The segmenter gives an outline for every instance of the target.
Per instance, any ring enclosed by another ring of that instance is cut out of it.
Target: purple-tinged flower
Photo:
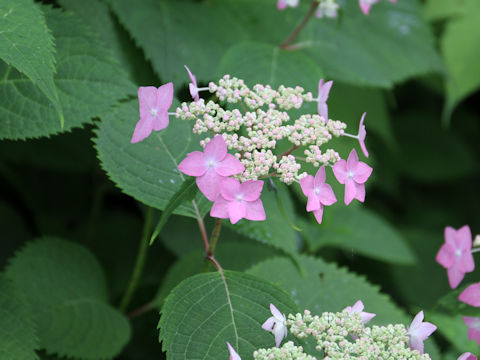
[[[424,346],[423,342],[438,328],[431,323],[427,322],[423,322],[424,316],[423,311],[420,311],[415,317],[412,322],[407,331],[407,334],[410,338],[409,345],[410,349],[414,350],[418,350],[423,355]]]
[[[299,3],[299,0],[278,0],[277,3],[277,9],[279,10],[283,10],[287,7],[297,7]]]
[[[355,149],[352,149],[346,162],[343,158],[334,164],[333,171],[335,176],[340,183],[345,185],[345,192],[344,199],[346,206],[355,198],[364,203],[365,195],[365,183],[371,174],[373,169],[365,163],[358,160],[358,156]]]
[[[465,324],[467,325],[468,329],[468,336],[469,340],[476,340],[479,346],[480,344],[480,318],[470,317],[465,316],[463,317],[462,317]]]
[[[318,223],[321,224],[323,215],[323,206],[331,205],[337,201],[334,193],[330,185],[325,183],[326,178],[325,167],[323,166],[319,168],[314,178],[312,175],[308,175],[300,180],[301,188],[304,194],[308,198],[306,210],[313,213]]]
[[[477,357],[469,352],[463,354],[456,360],[477,360]]]
[[[192,73],[189,68],[185,65],[184,66],[187,71],[189,77],[191,81],[191,83],[189,83],[189,90],[191,95],[195,102],[199,100],[199,93],[196,78],[196,76],[192,74]]]
[[[360,315],[362,322],[364,325],[366,324],[372,319],[376,316],[376,314],[365,312],[363,311],[364,307],[363,301],[359,300],[352,306],[349,306],[344,309],[350,313],[357,313]]]
[[[273,333],[275,337],[276,347],[279,347],[281,342],[287,335],[287,328],[286,319],[285,315],[280,312],[273,304],[270,304],[270,309],[273,316],[267,319],[262,326],[263,329]]]
[[[480,307],[480,283],[476,283],[469,286],[459,295],[458,299],[463,302],[469,305],[476,307]]]
[[[237,352],[235,350],[230,344],[231,343],[227,342],[227,346],[230,354],[229,360],[241,360],[241,358]]]
[[[220,185],[220,194],[216,199],[209,214],[213,217],[222,218],[230,218],[231,223],[234,224],[243,218],[255,221],[263,221],[266,217],[264,209],[260,197],[263,187],[263,181],[257,180],[250,180],[240,183],[236,178],[225,178]]]
[[[333,81],[324,82],[324,79],[320,79],[318,86],[318,96],[317,100],[318,104],[317,106],[318,114],[323,117],[327,122],[328,118],[328,107],[326,102],[327,102],[330,90],[333,84]]]
[[[157,131],[166,128],[169,123],[168,110],[173,102],[173,83],[170,82],[159,87],[158,89],[152,86],[146,87],[139,87],[138,92],[140,119],[137,123],[130,143],[136,143],[148,137],[153,130]]]
[[[323,18],[324,16],[328,18],[337,18],[338,16],[338,10],[339,6],[336,2],[335,0],[323,0],[319,5],[314,15],[318,18]]]
[[[189,153],[185,159],[179,164],[178,169],[187,175],[196,177],[196,181],[197,185],[201,191],[210,201],[214,201],[218,196],[220,192],[220,184],[226,177],[240,173],[245,170],[244,165],[234,156],[228,153],[226,143],[221,135],[216,135],[205,147],[203,152],[197,151]]]
[[[471,255],[472,243],[472,236],[468,224],[457,230],[451,227],[446,227],[444,233],[445,242],[441,247],[436,257],[436,261],[446,269],[450,286],[453,289],[457,287],[465,276],[465,273],[473,271],[475,266],[472,254]]]

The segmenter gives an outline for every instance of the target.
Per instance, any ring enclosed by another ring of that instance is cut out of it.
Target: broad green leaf
[[[56,39],[56,50],[57,70],[54,79],[58,94],[65,116],[65,125],[62,130],[59,122],[57,113],[48,100],[27,77],[5,63],[0,62],[0,76],[4,79],[0,84],[2,95],[0,99],[0,138],[19,139],[44,136],[81,126],[82,124],[90,122],[92,118],[110,111],[111,107],[119,100],[135,92],[135,88],[127,79],[125,74],[111,54],[102,44],[100,40],[95,36],[71,14],[44,7],[47,23]]]
[[[469,12],[469,7],[473,5],[478,0],[463,0],[459,1],[443,0],[426,0],[424,7],[424,11],[425,15],[429,21],[436,21],[451,17],[465,14]]]
[[[104,117],[100,123],[95,143],[102,166],[112,180],[122,191],[147,205],[161,210],[165,209],[169,201],[180,188],[187,177],[178,171],[178,165],[190,151],[201,150],[199,142],[200,138],[192,133],[192,125],[187,121],[171,118],[169,126],[165,129],[157,132],[153,131],[148,138],[139,143],[131,144],[130,140],[137,121],[139,117],[138,108],[138,100],[123,103]],[[195,217],[196,213],[191,203],[181,205],[172,213],[186,216]],[[211,205],[203,195],[198,194],[196,199],[201,215],[205,214]]]
[[[266,215],[266,221],[251,221],[243,219],[234,225],[229,225],[234,231],[247,237],[280,249],[290,254],[295,253],[296,249],[295,245],[297,237],[295,230],[285,219],[278,207],[274,192],[267,189],[265,185],[261,197]],[[287,214],[293,223],[295,223],[295,216],[291,199],[289,194],[286,188],[283,187],[279,189],[279,195],[281,198]]]
[[[15,286],[23,291],[27,302],[34,313],[41,347],[46,349],[48,353],[54,353],[64,356],[88,359],[111,358],[119,353],[130,337],[130,327],[126,318],[107,304],[107,293],[104,275],[96,259],[84,247],[55,238],[42,238],[28,244],[12,259],[6,271],[7,277],[12,280]]]
[[[294,302],[283,290],[272,284],[254,276],[236,272],[225,271],[223,277],[219,272],[196,275],[185,280],[173,290],[167,299],[162,309],[162,313],[158,327],[160,331],[159,339],[163,344],[162,348],[167,354],[167,359],[228,359],[227,340],[236,349],[242,358],[251,358],[253,351],[261,347],[270,347],[274,345],[274,339],[271,333],[264,331],[261,326],[265,320],[271,316],[269,308],[270,303],[274,303],[283,314],[295,313],[297,309]]]
[[[55,49],[54,40],[39,6],[32,0],[3,0],[0,4],[0,12],[2,20],[0,24],[0,58],[8,65],[12,66],[31,80],[36,87],[44,94],[53,105],[57,114],[57,122],[63,121],[62,109],[53,79],[55,71],[55,59],[54,55]]]
[[[252,86],[258,83],[263,84],[269,84],[276,89],[279,85],[292,86],[290,87],[300,86],[304,87],[306,91],[310,91],[316,96],[318,81],[323,77],[323,73],[317,64],[307,55],[301,51],[288,51],[279,49],[278,47],[270,44],[251,42],[242,42],[235,45],[228,50],[222,58],[217,73],[218,79],[227,73],[245,80],[248,85]]]
[[[480,87],[480,70],[478,64],[478,59],[480,56],[480,24],[478,20],[480,16],[480,2],[471,0],[468,4],[468,10],[462,15],[452,18],[447,25],[441,40],[441,48],[449,74],[446,78],[447,96],[447,112],[451,112],[458,103]]]
[[[354,208],[344,206],[334,208],[325,213],[325,219],[321,226],[317,225],[308,225],[308,231],[305,235],[310,247],[311,251],[316,251],[325,246],[331,246],[379,260],[395,264],[411,265],[416,263],[416,258],[409,245],[401,235],[391,225],[376,214],[364,208]]]
[[[195,177],[190,177],[184,181],[180,188],[169,201],[161,215],[160,219],[153,232],[150,239],[150,246],[156,238],[160,233],[172,213],[181,205],[186,202],[194,200],[195,196],[197,192],[198,188],[196,184]]]
[[[39,348],[39,342],[37,337],[35,324],[32,318],[32,314],[22,295],[3,274],[0,277],[0,358],[4,359],[27,360],[35,360],[39,358],[34,351]]]

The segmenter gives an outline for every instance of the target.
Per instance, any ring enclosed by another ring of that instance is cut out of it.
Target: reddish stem
[[[294,29],[292,33],[286,38],[280,46],[281,50],[287,48],[290,43],[298,36],[310,19],[314,14],[316,10],[319,5],[318,1],[313,0],[311,4],[311,6],[308,12],[298,27]]]

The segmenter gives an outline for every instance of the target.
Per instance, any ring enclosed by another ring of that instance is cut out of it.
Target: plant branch
[[[212,256],[213,256],[217,242],[219,237],[222,224],[222,219],[218,218],[217,217],[215,224],[215,226],[212,232],[212,234],[210,238],[210,242],[208,250],[206,255],[207,257]]]
[[[306,15],[298,27],[294,29],[292,33],[286,38],[280,46],[280,49],[286,49],[291,42],[296,39],[310,19],[314,14],[316,10],[319,5],[318,1],[313,0],[310,8]]]
[[[298,145],[296,145],[294,146],[283,153],[279,155],[280,158],[284,156],[286,156],[290,155],[293,151],[297,150],[300,146]]]
[[[133,310],[126,315],[128,317],[126,318],[132,319],[136,318],[154,309],[153,303],[149,302],[149,303],[143,305]]]
[[[203,219],[201,215],[195,200],[192,200],[192,204],[194,208],[195,211],[198,224],[201,234],[203,242],[204,248],[204,250],[207,254],[209,247],[209,242],[206,230]]]
[[[127,308],[134,293],[136,289],[145,264],[147,252],[149,241],[149,236],[151,229],[154,211],[154,208],[148,207],[146,212],[142,236],[140,242],[135,265],[128,285],[119,306],[120,311],[124,312]]]

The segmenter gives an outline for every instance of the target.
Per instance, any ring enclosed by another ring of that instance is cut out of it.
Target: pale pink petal
[[[469,327],[478,327],[480,330],[480,318],[479,318],[464,316],[462,318],[465,324]]]
[[[197,86],[196,78],[195,75],[193,75],[189,68],[185,65],[184,64],[185,69],[186,69],[191,82],[192,82],[194,86]]]
[[[152,122],[149,117],[145,119],[140,119],[137,123],[133,134],[131,139],[131,143],[136,143],[141,141],[150,135],[150,134],[152,130]]]
[[[146,87],[139,87],[138,92],[140,118],[144,118],[151,115],[151,110],[155,108],[158,112],[157,97],[157,88],[152,86]]]
[[[200,190],[205,196],[209,201],[215,201],[220,193],[220,186],[221,182],[226,178],[218,175],[214,169],[208,169],[203,175],[196,178],[196,183]]]
[[[202,176],[206,172],[208,168],[203,153],[199,151],[193,151],[195,152],[188,153],[185,159],[178,165],[178,169],[183,173],[190,176]]]
[[[200,97],[199,96],[198,87],[190,83],[189,86],[189,91],[191,95],[195,102],[198,101],[199,101]]]
[[[367,181],[371,174],[373,170],[370,166],[363,162],[358,162],[356,166],[353,170],[354,174],[353,178],[356,183],[361,184],[365,183]]]
[[[320,208],[316,210],[313,211],[316,221],[317,219],[318,224],[320,224],[322,223],[323,213],[323,209],[324,209],[322,205],[320,205]]]
[[[462,256],[458,262],[458,269],[463,272],[468,273],[466,272],[471,272],[475,269],[475,265],[474,261],[473,256],[470,251],[466,250],[463,250]]]
[[[276,347],[279,347],[283,339],[286,335],[285,329],[286,330],[285,326],[278,326],[278,322],[277,325],[273,330],[274,335],[275,339]]]
[[[396,3],[398,1],[396,0],[388,0],[392,3]]]
[[[165,128],[169,125],[169,119],[168,112],[164,111],[157,113],[157,115],[153,117],[152,125],[153,129],[153,130],[157,131],[161,130]]]
[[[174,89],[173,84],[174,83],[170,82],[168,83],[163,85],[158,88],[157,95],[157,105],[160,113],[160,110],[167,111],[171,106],[173,101]]]
[[[216,165],[215,169],[219,175],[226,176],[236,175],[245,171],[245,168],[241,161],[234,156],[228,153],[227,153],[225,157]]]
[[[308,212],[318,210],[321,206],[320,202],[316,194],[312,192],[308,198],[306,209]]]
[[[424,350],[424,346],[423,342],[424,341],[419,338],[415,337],[411,337],[409,343],[409,347],[413,350],[417,350],[421,353],[419,354],[423,354]]]
[[[463,354],[456,360],[478,360],[477,357],[469,352]],[[391,0],[390,0],[392,2],[396,2]]]
[[[227,153],[227,147],[225,142],[222,136],[220,135],[216,135],[215,137],[208,142],[204,149],[204,153],[207,159],[211,159],[215,161],[219,162],[224,159]]]
[[[238,195],[241,193],[241,185],[238,179],[234,178],[223,178],[225,179],[221,182],[220,189],[221,194],[226,200],[231,201],[236,200]]]
[[[452,227],[448,226],[444,228],[444,236],[445,242],[450,243],[455,247],[456,230]]]
[[[322,117],[327,121],[329,119],[328,116],[328,105],[325,103],[319,101],[317,105],[318,114]]]
[[[265,210],[264,209],[261,199],[258,199],[254,201],[249,201],[245,202],[246,208],[246,213],[245,218],[249,220],[258,221],[264,221],[266,218]]]
[[[240,189],[241,194],[242,192],[243,198],[246,202],[247,201],[251,202],[256,200],[259,199],[263,188],[264,182],[260,180],[249,180],[242,183],[241,182]]]
[[[475,328],[470,328],[468,331],[468,336],[469,340],[476,340],[479,346],[480,344],[480,330]]]
[[[229,217],[228,212],[228,203],[230,203],[221,196],[218,196],[213,205],[210,211],[210,216],[224,219]]]
[[[322,205],[326,205],[328,206],[333,204],[338,201],[330,185],[325,183],[318,187],[319,191],[319,192],[317,196],[320,201]]]
[[[355,198],[361,202],[364,202],[365,198],[365,185],[363,184],[358,184],[354,182],[355,192]]]
[[[277,3],[277,9],[280,10],[284,10],[287,6],[287,1],[285,0],[278,0]]]
[[[335,176],[337,180],[340,184],[345,184],[348,178],[347,163],[345,160],[342,159],[338,161],[333,165],[333,171]]]
[[[441,246],[441,247],[436,257],[436,261],[445,268],[449,268],[454,265],[455,261],[455,250],[451,244],[445,243]]]
[[[307,175],[300,180],[300,184],[302,191],[304,194],[304,195],[308,197],[312,191],[313,190],[314,178],[312,175]]]
[[[458,286],[463,279],[465,275],[465,273],[459,270],[458,267],[454,266],[447,269],[447,274],[449,282],[450,288],[454,289]]]
[[[328,99],[329,93],[333,84],[333,81],[329,81],[320,86],[320,82],[324,82],[322,78],[319,83],[319,93],[318,98],[319,102],[326,103],[326,102]]]
[[[352,149],[348,157],[347,162],[346,169],[354,172],[359,162],[359,159],[357,153],[355,149]]]
[[[424,317],[424,315],[423,311],[420,311],[414,318],[411,323],[409,327],[409,332],[410,330],[414,331],[418,328],[423,321]]]
[[[344,201],[346,205],[349,205],[354,198],[356,198],[356,183],[351,179],[347,179],[345,183],[345,188]]]
[[[262,324],[262,328],[267,331],[272,331],[275,323],[275,319],[273,316],[269,318]]]
[[[374,318],[377,315],[373,313],[363,312],[364,311],[360,312],[360,316],[363,324],[366,324]]]
[[[238,222],[238,221],[246,216],[246,207],[245,202],[241,201],[234,200],[229,202],[228,207],[228,212],[231,223],[234,224]]]
[[[229,352],[230,356],[229,360],[241,360],[240,356],[238,354],[232,346],[227,341],[227,345]]]
[[[284,316],[283,315],[274,304],[271,303],[270,306],[270,310],[272,314],[277,320],[282,321],[283,321]]]
[[[463,317],[463,320],[468,327],[468,336],[469,340],[476,340],[479,345],[480,345],[480,318],[470,317]]]
[[[363,311],[364,307],[363,301],[359,300],[351,307],[351,311],[348,312],[355,312],[359,313]]]
[[[464,226],[457,230],[455,236],[456,242],[462,250],[463,249],[470,251],[472,247],[472,236],[471,231],[468,225],[464,225]]]
[[[415,317],[410,326],[407,332],[410,337],[410,342],[409,344],[411,349],[416,349],[423,355],[423,341],[434,332],[437,328],[436,326],[428,322],[422,322],[424,317],[423,312],[424,311],[420,311]]]
[[[358,140],[362,151],[365,157],[369,158],[369,154],[366,148],[365,143],[366,133],[367,135],[366,129],[364,123],[364,119],[366,115],[366,112],[364,112],[360,121],[358,135]]]
[[[459,300],[469,305],[476,307],[480,307],[480,283],[476,283],[469,286],[459,295]]]
[[[368,15],[371,7],[371,4],[367,1],[363,0],[359,0],[359,5],[361,9],[362,12],[366,15]]]
[[[319,185],[324,184],[326,179],[325,166],[322,165],[318,170],[315,176],[314,181],[314,186],[315,188],[321,186]]]

